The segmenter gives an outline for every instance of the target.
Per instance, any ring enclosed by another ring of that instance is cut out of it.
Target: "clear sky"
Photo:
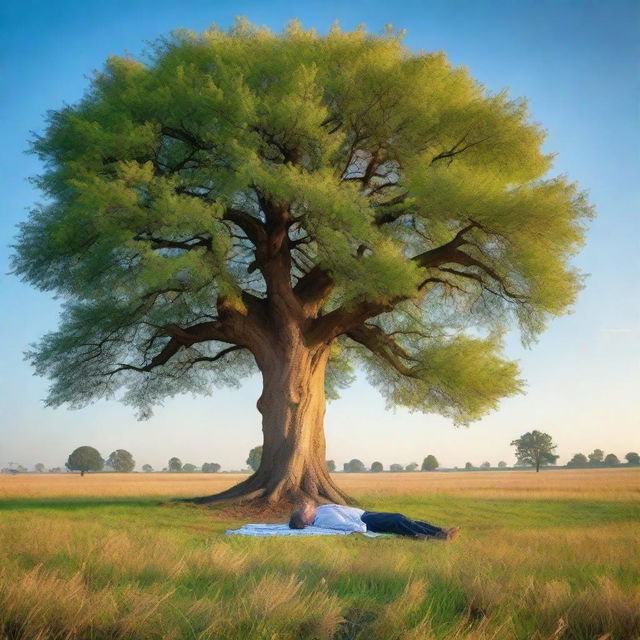
[[[30,130],[41,131],[45,112],[79,100],[88,85],[88,75],[111,54],[139,54],[147,42],[180,26],[200,32],[213,22],[227,28],[237,14],[279,32],[293,16],[324,33],[336,19],[346,31],[364,22],[370,32],[379,33],[387,23],[407,29],[406,44],[414,50],[444,50],[455,65],[464,65],[492,92],[508,87],[512,96],[527,97],[533,118],[549,131],[545,150],[558,152],[554,172],[566,173],[588,191],[599,216],[591,224],[586,247],[573,263],[590,276],[573,313],[555,320],[531,349],[523,349],[515,332],[508,337],[507,355],[519,361],[528,393],[503,401],[499,409],[468,428],[458,429],[441,416],[385,410],[383,398],[361,377],[340,399],[328,405],[326,420],[328,455],[340,465],[355,456],[366,462],[409,463],[433,452],[445,467],[514,460],[510,440],[534,428],[553,434],[563,463],[578,451],[587,453],[597,447],[619,455],[640,450],[640,257],[639,191],[640,5],[636,1],[538,0],[361,1],[205,0],[16,1],[0,0],[1,122],[2,127],[0,245],[0,468],[10,461],[32,467],[35,462],[61,467],[72,449],[85,443],[97,447],[104,457],[117,447],[131,450],[139,465],[149,463],[160,469],[173,454],[187,462],[217,461],[226,469],[242,468],[249,449],[262,441],[256,404],[260,380],[251,378],[238,390],[219,390],[209,398],[177,397],[166,402],[149,422],[137,422],[131,410],[115,402],[101,402],[79,411],[43,408],[48,381],[35,377],[21,355],[28,345],[57,325],[58,302],[7,274],[15,227],[40,196],[25,180],[39,171],[37,159],[24,153]]]

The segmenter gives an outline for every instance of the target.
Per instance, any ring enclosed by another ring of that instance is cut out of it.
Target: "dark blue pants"
[[[366,511],[361,516],[362,521],[365,522],[368,531],[383,533],[391,533],[409,536],[415,536],[418,534],[423,534],[432,536],[442,531],[440,527],[435,526],[423,521],[412,520],[405,516],[399,513],[374,512]]]

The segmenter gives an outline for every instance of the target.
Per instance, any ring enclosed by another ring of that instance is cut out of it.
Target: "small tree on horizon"
[[[507,464],[505,461],[500,461],[498,464],[498,468],[502,469],[507,468],[508,465]]]
[[[131,472],[135,467],[135,461],[129,451],[122,449],[118,449],[111,453],[105,463],[115,471],[125,473]]]
[[[169,459],[168,464],[168,471],[171,472],[180,472],[182,469],[182,463],[180,459],[176,457],[173,457]]]
[[[625,456],[626,461],[627,460],[628,465],[640,465],[640,455],[636,452],[628,452]]]
[[[336,464],[334,460],[326,460],[326,465],[328,472],[332,473],[335,472],[336,468]]]
[[[144,464],[142,467],[142,471],[146,473],[153,472],[153,467],[149,464]]]
[[[472,463],[470,462],[466,462],[465,465],[465,470],[469,471],[474,469],[474,467]]]
[[[202,468],[201,469],[203,473],[216,473],[220,471],[221,467],[221,465],[217,463],[209,462],[207,462],[202,464]]]
[[[39,473],[43,473],[45,470],[45,465],[42,463],[36,463],[34,466],[34,470]]]
[[[582,468],[588,466],[588,460],[586,456],[581,453],[577,453],[567,462],[566,466],[569,468]]]
[[[362,473],[366,471],[366,467],[362,461],[358,459],[353,459],[344,465],[344,471],[351,473]]]
[[[417,463],[413,462],[412,462],[405,467],[405,471],[410,472],[415,472],[418,468],[419,465]]]
[[[75,449],[69,456],[65,466],[71,471],[80,471],[82,477],[86,472],[95,471],[99,471],[103,469],[104,461],[100,454],[95,448],[88,446],[82,446]]]
[[[489,461],[485,461],[479,466],[483,469],[489,469],[491,468],[491,464]]]
[[[539,472],[540,467],[549,464],[554,464],[559,456],[552,452],[558,447],[553,442],[552,438],[549,434],[536,430],[524,434],[519,438],[512,441],[511,445],[516,447],[516,456],[519,464],[535,466],[536,472]]]
[[[605,456],[604,461],[604,465],[607,466],[616,466],[620,465],[620,461],[616,455],[612,453],[610,453]]]
[[[185,463],[182,467],[181,471],[185,473],[191,473],[196,472],[197,468],[194,464],[190,463]]]
[[[383,472],[383,465],[382,463],[378,461],[374,461],[371,465],[371,472],[377,473],[382,472]]]
[[[254,447],[250,451],[246,463],[255,473],[260,466],[261,460],[262,458],[263,446],[262,445]]]
[[[395,463],[390,465],[390,471],[393,472],[401,472],[404,470],[402,465],[397,463]]]
[[[603,464],[604,456],[604,451],[601,449],[595,449],[592,453],[588,455],[589,465],[594,466],[600,466]]]
[[[421,469],[423,471],[434,471],[439,467],[439,463],[437,459],[434,455],[430,454],[424,458]]]

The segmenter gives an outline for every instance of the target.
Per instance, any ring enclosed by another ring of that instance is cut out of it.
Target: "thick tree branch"
[[[403,360],[409,360],[415,363],[420,362],[410,354],[379,327],[368,324],[364,324],[348,331],[346,335],[389,363],[401,374],[410,377],[417,377],[415,369],[407,365]]]

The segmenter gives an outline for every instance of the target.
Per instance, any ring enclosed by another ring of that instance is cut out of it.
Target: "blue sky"
[[[463,65],[492,92],[508,87],[512,96],[526,96],[533,118],[549,131],[545,150],[558,152],[553,172],[565,173],[587,190],[599,216],[591,224],[585,248],[573,263],[590,276],[573,313],[555,320],[532,348],[523,350],[515,333],[509,335],[506,354],[519,361],[528,394],[503,401],[499,409],[467,429],[457,429],[440,416],[385,411],[384,402],[362,377],[326,410],[327,456],[341,463],[352,458],[407,464],[433,452],[446,466],[514,459],[509,441],[526,431],[538,428],[555,436],[562,462],[578,451],[587,453],[598,446],[621,457],[629,450],[640,451],[640,423],[637,398],[640,388],[640,227],[639,223],[640,135],[638,112],[640,93],[640,4],[630,1],[422,1],[283,2],[130,0],[59,2],[0,0],[0,110],[4,147],[1,157],[0,282],[0,468],[11,461],[30,466],[42,460],[48,467],[62,465],[72,448],[88,443],[106,455],[115,448],[129,448],[138,462],[161,468],[173,454],[188,462],[218,461],[227,469],[242,467],[249,449],[261,441],[260,425],[255,403],[259,394],[259,379],[248,380],[240,390],[218,390],[209,398],[180,397],[166,402],[149,422],[137,422],[131,410],[115,402],[101,402],[79,411],[44,408],[47,381],[33,376],[21,353],[57,323],[58,304],[50,296],[34,290],[6,272],[16,225],[40,197],[26,179],[40,170],[36,158],[25,154],[29,132],[42,130],[44,113],[81,98],[92,70],[100,68],[108,55],[139,54],[147,42],[180,26],[200,32],[213,22],[227,28],[238,14],[278,32],[294,17],[324,33],[336,19],[346,31],[364,22],[370,32],[379,33],[387,23],[407,30],[405,43],[414,50],[444,50],[454,65]]]

